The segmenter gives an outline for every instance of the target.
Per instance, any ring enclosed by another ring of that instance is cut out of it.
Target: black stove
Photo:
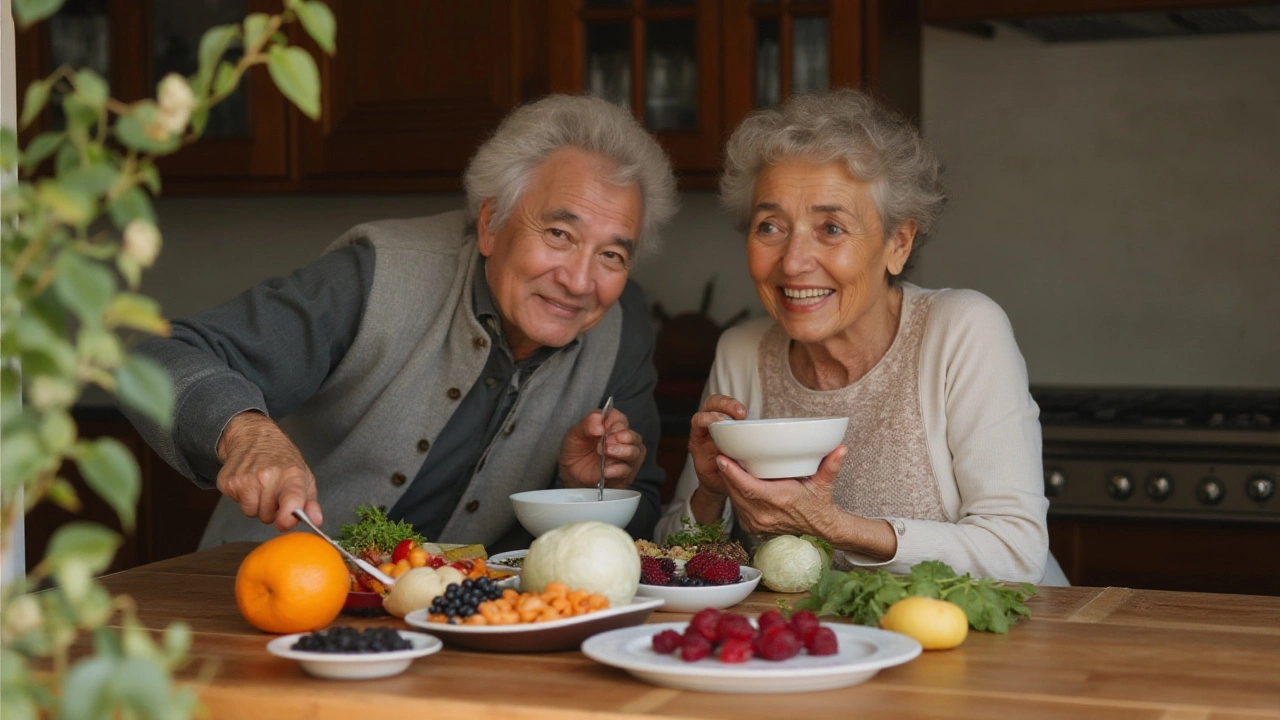
[[[1032,394],[1040,408],[1044,447],[1045,483],[1052,517],[1104,517],[1280,523],[1280,504],[1275,487],[1280,479],[1280,391],[1033,387]]]

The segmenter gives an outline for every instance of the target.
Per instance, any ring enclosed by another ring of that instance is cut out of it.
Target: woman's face
[[[891,317],[887,273],[900,273],[910,252],[915,230],[915,223],[907,222],[886,240],[870,192],[870,184],[857,179],[839,162],[817,164],[799,159],[788,159],[766,166],[756,179],[747,241],[749,270],[765,309],[791,338],[804,343],[820,343],[832,339],[853,338]]]

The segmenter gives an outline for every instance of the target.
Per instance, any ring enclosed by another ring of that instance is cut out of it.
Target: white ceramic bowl
[[[649,585],[642,583],[637,587],[637,596],[660,598],[664,600],[662,611],[694,613],[707,608],[725,609],[733,606],[745,600],[757,586],[761,578],[761,572],[753,567],[740,565],[740,577],[745,578],[741,582],[717,586],[690,587]]]
[[[298,633],[275,638],[267,644],[267,651],[279,657],[298,660],[304,671],[313,676],[331,679],[367,679],[393,676],[405,671],[414,659],[435,653],[442,648],[443,643],[433,635],[401,630],[399,634],[414,645],[411,649],[372,653],[335,653],[295,650],[291,647],[302,637],[310,633]]]
[[[713,423],[709,430],[719,451],[736,461],[755,477],[765,479],[805,477],[813,475],[818,469],[823,458],[839,446],[844,437],[848,422],[848,417],[764,419],[735,421],[730,420]]]
[[[593,520],[603,522],[624,528],[637,510],[640,498],[639,491],[623,489],[604,489],[604,501],[598,500],[597,488],[560,488],[517,493],[510,496],[515,514],[522,525],[536,537],[552,529],[571,523]]]

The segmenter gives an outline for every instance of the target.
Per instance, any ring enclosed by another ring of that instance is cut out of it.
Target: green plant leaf
[[[156,659],[143,657],[128,657],[116,666],[113,678],[110,684],[110,694],[120,705],[131,709],[134,717],[150,720],[161,720],[169,716],[170,684],[167,670]]]
[[[93,129],[100,119],[99,111],[83,102],[77,95],[70,95],[63,98],[63,110],[66,121],[66,129],[68,136],[81,145],[87,144]]]
[[[118,660],[106,655],[95,655],[81,660],[73,665],[64,676],[57,717],[63,720],[97,720],[113,716],[108,696],[109,688],[114,678],[114,673]]]
[[[135,185],[122,193],[120,197],[108,205],[108,212],[114,224],[122,231],[131,221],[137,219],[145,220],[152,225],[156,225],[156,217],[151,200],[145,191]]]
[[[82,505],[74,486],[64,478],[58,477],[51,484],[46,493],[46,498],[58,506],[72,513],[77,514],[81,511]]]
[[[48,101],[51,87],[46,80],[35,80],[28,87],[24,97],[23,110],[19,124],[21,128],[27,127],[43,110]],[[18,6],[22,3],[15,3],[15,12]]]
[[[322,50],[331,56],[335,54],[336,21],[330,8],[324,3],[317,0],[295,3],[293,8],[299,20],[306,31]]]
[[[164,368],[154,361],[138,354],[131,354],[115,373],[117,394],[122,403],[144,414],[162,427],[167,428],[172,424],[172,415],[174,403],[172,382]]]
[[[132,258],[122,253],[116,257],[116,262],[117,268],[130,289],[136,290],[140,284],[142,269],[140,264]]]
[[[20,27],[24,28],[49,17],[56,13],[63,4],[64,0],[13,0],[13,7],[14,16]]]
[[[77,436],[77,426],[69,414],[65,412],[44,412],[40,422],[39,431],[41,439],[45,447],[49,452],[59,454],[63,453],[75,443]]]
[[[190,626],[184,622],[175,622],[166,627],[163,634],[163,646],[171,667],[179,666],[190,649],[193,635]]]
[[[108,437],[80,445],[83,449],[75,457],[76,464],[87,484],[115,510],[126,530],[132,530],[141,483],[137,464],[131,452],[118,440]]]
[[[93,640],[94,654],[111,658],[115,660],[123,659],[124,655],[121,640],[115,629],[106,627],[98,627],[93,632]]]
[[[77,353],[81,361],[100,367],[109,369],[118,367],[124,359],[124,351],[119,338],[112,332],[99,325],[85,325],[80,328],[77,338]]]
[[[70,143],[63,143],[59,148],[55,156],[54,167],[56,174],[60,176],[70,172],[80,165],[81,159],[80,153],[74,145]]]
[[[17,166],[22,158],[22,154],[19,148],[17,135],[8,126],[0,127],[0,169],[7,170]]]
[[[240,29],[238,25],[231,24],[212,27],[204,33],[199,44],[197,77],[206,91],[222,58],[226,51],[240,36]]]
[[[65,250],[59,256],[54,265],[56,271],[53,288],[59,299],[79,316],[83,322],[96,323],[100,321],[103,313],[108,306],[116,289],[116,281],[111,272],[102,264],[88,260],[69,250]]]
[[[269,51],[267,64],[270,75],[277,86],[287,98],[293,102],[303,113],[314,120],[318,120],[320,116],[320,89],[318,68],[310,55],[302,48],[273,46]]]
[[[10,490],[28,481],[50,464],[51,456],[40,441],[35,431],[28,428],[8,428],[0,440],[0,481],[5,489],[4,495],[8,495]]]
[[[267,31],[270,19],[268,15],[264,13],[252,13],[246,17],[243,24],[244,28],[244,43],[246,51],[256,48],[262,41]]]
[[[82,69],[76,74],[74,83],[79,100],[86,106],[99,111],[104,107],[109,96],[109,87],[107,82],[92,69]]]
[[[34,172],[39,165],[52,154],[61,147],[66,137],[63,132],[46,132],[38,135],[29,143],[22,157],[22,169],[28,173]]]
[[[159,172],[155,166],[149,162],[141,165],[138,171],[140,178],[152,195],[158,195],[161,191],[161,178]],[[151,220],[154,225],[155,220]]]
[[[80,521],[73,521],[59,527],[50,539],[43,562],[55,571],[71,563],[81,563],[92,573],[100,572],[109,565],[122,540],[120,535],[99,524]]]
[[[148,135],[148,129],[156,129],[156,118],[157,110],[154,101],[147,100],[135,103],[131,114],[122,116],[116,121],[115,132],[120,141],[129,147],[147,154],[169,154],[181,145],[181,134],[157,131],[157,136]]]
[[[113,299],[104,316],[107,326],[111,328],[127,327],[162,336],[169,334],[169,323],[161,317],[159,303],[148,297],[132,293],[120,293]]]
[[[84,165],[77,168],[59,178],[59,182],[65,186],[91,196],[97,196],[105,194],[115,183],[119,177],[119,170],[110,161],[103,161],[90,165]]]
[[[192,132],[198,137],[202,135],[207,126],[209,115],[209,109],[206,107],[201,107],[193,111],[189,122]]]
[[[230,93],[238,83],[239,75],[236,71],[235,67],[232,63],[223,61],[219,66],[216,73],[213,85],[213,95],[216,97],[222,97]]]
[[[37,185],[37,197],[62,221],[74,226],[83,227],[93,220],[97,211],[97,203],[93,195],[51,179],[44,179]]]

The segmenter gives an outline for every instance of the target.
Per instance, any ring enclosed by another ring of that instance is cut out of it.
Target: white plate
[[[707,608],[723,609],[731,607],[745,600],[760,582],[761,572],[751,566],[740,566],[740,575],[745,581],[726,585],[694,587],[647,585],[643,583],[638,586],[637,595],[641,596],[662,598],[665,602],[662,608],[664,612],[695,612]]]
[[[522,567],[507,565],[504,562],[513,559],[526,557],[528,549],[522,550],[510,551],[489,556],[486,562],[486,567],[496,567],[518,575],[522,572]]]
[[[402,673],[414,659],[438,652],[444,646],[438,638],[422,633],[407,631],[398,631],[401,637],[413,643],[412,649],[372,653],[331,653],[296,650],[291,648],[300,638],[310,633],[298,633],[279,637],[270,641],[267,645],[268,652],[279,657],[298,660],[304,671],[314,676],[333,679],[365,679],[386,677]]]
[[[588,639],[582,646],[582,652],[598,662],[625,670],[640,679],[657,685],[679,689],[726,693],[785,693],[840,688],[866,681],[881,669],[909,662],[922,652],[921,644],[902,634],[856,625],[822,623],[837,633],[839,654],[813,657],[804,652],[789,660],[777,662],[754,658],[742,664],[723,664],[713,655],[696,662],[683,662],[677,653],[670,655],[656,654],[652,648],[652,636],[669,628],[683,633],[688,623],[656,623],[607,632]]]
[[[643,623],[655,609],[664,604],[660,598],[636,598],[626,606],[606,609],[565,619],[545,622],[495,626],[455,625],[428,622],[428,610],[415,610],[404,617],[405,623],[436,635],[453,645],[475,649],[505,652],[532,652],[577,649],[586,638],[598,633]]]

